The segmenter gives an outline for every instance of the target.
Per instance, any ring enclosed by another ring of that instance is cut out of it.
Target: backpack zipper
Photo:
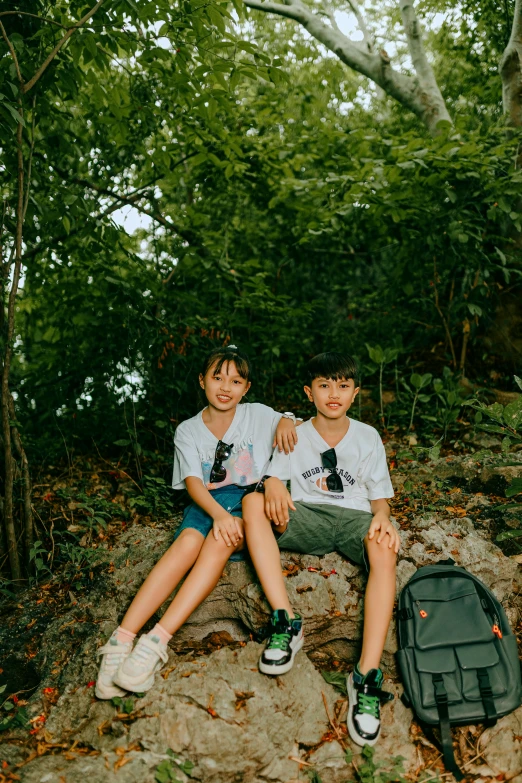
[[[419,601],[417,599],[415,602],[419,610],[419,612],[420,616],[424,619],[428,616],[427,612],[423,609],[422,609]]]

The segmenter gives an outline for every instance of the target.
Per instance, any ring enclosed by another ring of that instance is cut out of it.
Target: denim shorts
[[[242,518],[242,498],[252,489],[249,487],[242,487],[234,484],[211,490],[210,493],[216,502],[232,515],[237,517]],[[184,529],[194,529],[200,532],[206,538],[213,526],[213,521],[212,517],[196,504],[192,502],[184,511],[182,523],[176,532],[174,540],[176,540]],[[232,561],[241,561],[245,559],[245,550],[235,552],[228,558]]]

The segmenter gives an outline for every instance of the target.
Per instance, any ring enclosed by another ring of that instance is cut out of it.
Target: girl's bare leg
[[[186,528],[180,535],[154,567],[140,588],[121,622],[120,627],[133,633],[137,633],[171,594],[175,588],[196,561],[205,541],[203,534],[193,528]]]
[[[359,667],[361,673],[366,674],[371,668],[379,668],[385,641],[392,615],[396,589],[396,554],[393,548],[388,547],[389,539],[385,536],[379,545],[376,536],[371,540],[366,537],[364,541],[370,566],[370,571],[364,601],[364,624],[362,649]]]
[[[273,610],[284,608],[292,619],[294,614],[289,601],[282,572],[279,548],[273,532],[272,523],[265,513],[265,499],[263,494],[254,492],[244,498],[242,507],[246,541],[251,558],[267,599]],[[278,529],[283,532],[284,528],[282,526]]]
[[[221,537],[216,541],[211,530],[205,540],[195,564],[167,610],[160,620],[160,626],[170,634],[174,634],[184,623],[192,613],[212,591],[217,584],[222,573],[225,565],[232,553],[240,550],[243,546],[243,540],[235,548],[226,545]]]

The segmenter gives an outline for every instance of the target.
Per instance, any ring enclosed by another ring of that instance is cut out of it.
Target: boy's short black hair
[[[352,357],[346,354],[335,352],[324,352],[313,357],[308,363],[306,367],[306,378],[309,385],[317,378],[321,378],[336,380],[343,380],[354,379],[355,388],[359,386],[359,374],[356,362]]]
[[[224,363],[228,365],[231,361],[235,364],[238,374],[247,381],[251,380],[252,372],[252,368],[248,356],[234,345],[227,345],[213,350],[205,357],[201,373],[204,377],[210,369],[215,365],[214,370],[214,375],[220,374]]]

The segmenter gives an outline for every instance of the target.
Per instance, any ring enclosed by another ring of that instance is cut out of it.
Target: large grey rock
[[[175,668],[165,677],[158,677],[153,689],[135,703],[135,719],[131,722],[118,720],[116,710],[111,704],[96,701],[86,687],[68,688],[60,699],[47,723],[47,739],[80,743],[101,752],[94,758],[54,756],[35,760],[24,767],[24,782],[38,783],[42,780],[59,783],[60,774],[70,783],[82,782],[86,775],[98,781],[112,780],[106,769],[106,759],[111,773],[118,758],[118,749],[136,747],[128,753],[129,761],[118,774],[118,781],[154,781],[154,771],[170,747],[183,760],[192,760],[195,765],[190,774],[192,779],[213,783],[236,780],[252,783],[269,780],[275,783],[290,780],[294,775],[297,763],[289,757],[299,757],[305,749],[318,745],[329,727],[323,696],[332,715],[336,696],[304,654],[299,655],[293,670],[283,678],[263,678],[256,667],[262,645],[250,643],[238,651],[223,649],[206,658],[177,664],[173,653],[166,669]]]
[[[320,557],[281,553],[291,604],[304,616],[306,633],[305,653],[299,654],[298,665],[287,676],[275,680],[261,676],[257,670],[258,645],[250,641],[251,633],[265,624],[270,612],[250,564],[229,562],[216,589],[175,636],[165,679],[159,676],[153,690],[137,702],[131,719],[119,717],[113,704],[96,701],[87,684],[96,678],[96,649],[118,623],[141,582],[172,540],[172,529],[136,524],[119,538],[117,545],[103,553],[111,566],[88,593],[58,617],[50,616],[30,663],[41,682],[27,709],[32,717],[44,712],[48,717],[40,739],[49,741],[45,754],[20,767],[17,774],[30,783],[75,783],[89,776],[95,783],[116,780],[126,783],[152,783],[159,764],[168,762],[167,748],[196,764],[191,776],[206,783],[287,783],[299,779],[297,759],[305,759],[319,771],[324,783],[342,783],[356,776],[345,760],[346,735],[337,736],[328,722],[322,694],[333,717],[340,698],[312,666],[332,656],[352,663],[357,659],[361,639],[365,573],[335,553]],[[417,516],[402,533],[403,548],[398,561],[397,594],[419,566],[450,557],[483,580],[504,604],[513,623],[519,618],[520,567],[474,527],[469,518],[447,519],[432,514]],[[404,756],[404,769],[414,779],[424,763],[425,748],[412,735],[412,713],[397,699],[383,712],[383,737],[376,750],[376,759],[387,764],[392,756]],[[469,766],[484,776],[518,773],[513,760],[520,758],[520,709],[488,731],[482,757]],[[179,654],[215,631],[227,631],[233,639],[247,645],[237,650],[226,649],[193,660]],[[32,620],[29,610],[32,596],[19,601],[26,609],[0,629],[0,649],[22,636]],[[14,769],[27,758],[26,731],[18,730],[0,746],[0,757]],[[386,640],[383,662],[388,687],[398,694],[401,687],[394,682],[395,629],[393,622]],[[478,464],[461,462],[459,470],[468,477],[484,471]],[[52,686],[61,694],[58,703],[51,707],[42,689]],[[422,466],[427,476],[440,473],[441,465]],[[69,748],[66,753],[52,752],[53,742]],[[20,667],[29,666],[24,656],[19,656]],[[175,774],[182,782],[186,778],[179,769]],[[473,505],[488,505],[477,497]]]

